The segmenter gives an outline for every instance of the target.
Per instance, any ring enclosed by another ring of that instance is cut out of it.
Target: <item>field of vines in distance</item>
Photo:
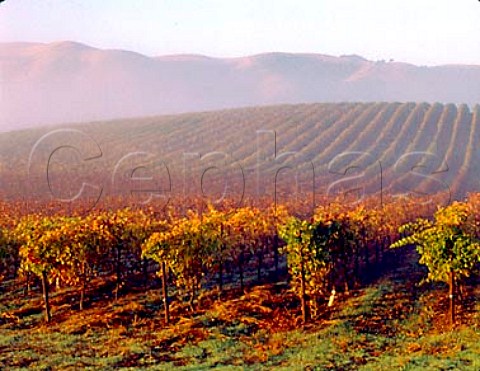
[[[480,138],[480,106],[433,103],[376,103],[294,104],[87,123],[0,133],[0,369],[113,369],[200,370],[213,367],[221,369],[346,370],[480,370],[480,200],[477,144]],[[83,181],[91,185],[82,197],[74,197]],[[90,160],[79,162],[78,153]]]
[[[131,190],[155,189],[165,198],[178,198],[186,194],[216,199],[221,195],[228,179],[227,198],[237,203],[242,199],[274,194],[276,187],[280,193],[289,194],[295,180],[299,192],[311,198],[311,193],[322,195],[341,192],[344,186],[360,185],[369,195],[383,191],[394,195],[408,191],[423,194],[450,193],[452,199],[464,199],[467,194],[478,191],[479,173],[480,106],[448,103],[382,102],[362,103],[337,103],[288,104],[272,106],[229,109],[218,111],[104,121],[45,127],[0,133],[0,196],[7,201],[28,197],[32,200],[49,199],[52,192],[55,198],[69,199],[78,192],[78,185],[86,182],[95,186],[86,197],[111,197],[129,194]],[[137,177],[151,177],[151,181],[132,182],[131,171],[138,168]],[[46,162],[49,170],[49,187],[45,182]],[[88,160],[79,162],[78,155]],[[345,176],[353,178],[341,181]]]

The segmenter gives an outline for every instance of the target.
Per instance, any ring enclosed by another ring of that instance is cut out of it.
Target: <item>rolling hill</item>
[[[396,62],[370,61],[355,55],[336,57],[318,54],[271,53],[235,58],[212,58],[195,55],[180,55],[157,57],[149,57],[132,52],[119,50],[104,50],[73,42],[57,42],[49,44],[29,43],[0,43],[0,131],[50,124],[99,120],[266,105],[323,102],[372,102],[377,101],[465,103],[471,106],[480,102],[480,66],[456,65],[429,67]]]
[[[157,197],[192,195],[216,200],[224,196],[236,199],[258,197],[280,198],[299,197],[309,201],[313,196],[353,193],[360,197],[362,193],[419,194],[444,192],[453,198],[463,198],[467,192],[478,191],[480,170],[479,166],[480,106],[430,103],[352,103],[346,102],[270,106],[98,122],[74,125],[45,127],[0,134],[0,188],[4,198],[37,198],[54,196],[63,199],[74,197],[84,182],[91,185],[82,196],[94,197],[101,188],[104,195],[134,192],[144,198],[153,193]]]

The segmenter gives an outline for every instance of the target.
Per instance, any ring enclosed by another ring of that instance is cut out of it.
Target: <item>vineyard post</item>
[[[348,270],[349,260],[350,262],[349,256],[344,255],[346,254],[341,254],[343,255],[342,258],[343,262],[342,263],[343,272],[344,286],[344,291],[346,295],[349,295],[349,291],[350,291],[348,279],[349,277]]]
[[[366,270],[369,274],[370,270],[370,264],[369,247],[368,242],[365,233],[365,231],[362,237],[362,242],[364,250],[364,258],[366,269]]]
[[[453,328],[455,321],[455,295],[456,291],[455,286],[455,276],[454,271],[452,266],[453,260],[453,242],[451,239],[447,239],[445,243],[450,260],[450,267],[448,283],[449,289],[449,305],[450,323]]]
[[[49,301],[49,286],[47,277],[47,273],[44,269],[42,272],[42,286],[43,296],[45,308],[45,318],[47,322],[51,322],[51,317]]]
[[[82,311],[84,308],[84,303],[86,291],[86,283],[87,279],[86,270],[86,263],[85,260],[82,264],[82,283],[80,299],[79,308]]]
[[[309,316],[307,303],[306,296],[306,275],[305,271],[304,252],[304,248],[303,244],[301,244],[300,249],[300,258],[301,280],[301,304],[302,316],[302,320],[304,324],[309,320]],[[301,240],[301,231],[300,233],[300,242]]]
[[[220,255],[221,253],[221,255],[219,263],[219,273],[218,271],[219,277],[219,296],[221,299],[221,297],[223,293],[223,261],[222,254],[223,256],[224,246],[222,242],[221,247]]]
[[[245,237],[244,239],[243,237],[243,244],[241,247],[241,249],[239,257],[239,267],[240,283],[241,289],[243,292],[244,286],[244,271],[243,267],[244,259],[244,252],[246,241]]]
[[[220,240],[221,238],[220,244],[219,265],[219,273],[218,271],[219,277],[219,296],[221,299],[223,292],[223,268],[224,270],[223,263],[223,256],[225,249],[225,245],[224,241],[226,237],[224,235],[224,228],[223,223],[220,227]]]
[[[263,258],[263,241],[261,241],[257,246],[257,280],[260,284],[261,278],[261,273]]]
[[[115,302],[119,301],[118,300],[120,287],[121,287],[121,242],[117,240],[115,252],[116,250],[116,263],[115,261],[116,267],[116,281],[115,298]]]
[[[168,292],[167,271],[167,269],[165,261],[162,261],[162,289],[164,304],[164,316],[166,324],[170,323],[169,303]]]
[[[361,267],[360,269],[360,262],[362,245],[361,240],[360,238],[356,238],[355,241],[354,265],[354,287],[356,287],[357,288],[360,284],[360,279],[359,281]],[[362,231],[362,229],[360,233],[364,233]]]
[[[191,284],[190,289],[190,295],[188,303],[191,313],[194,313],[195,307],[194,308],[194,304],[196,297],[196,284],[197,284],[196,280],[197,276],[194,275],[194,276],[190,278],[189,283]],[[194,266],[196,262],[199,258],[198,253],[198,249],[195,249],[193,253],[194,255],[189,265],[187,262],[187,272],[191,272],[190,264]],[[189,243],[190,251],[192,250],[192,245],[195,245],[194,244],[198,246],[196,241],[192,241],[190,238],[188,242]]]
[[[455,274],[453,270],[451,269],[449,273],[449,288],[450,316],[450,321],[452,326],[454,326],[455,322],[455,314],[456,316],[455,309]]]
[[[277,222],[275,222],[275,232],[273,244],[274,256],[275,277],[275,279],[278,279],[279,273],[279,241],[277,229]]]
[[[348,295],[350,290],[349,283],[349,267],[351,263],[351,257],[350,253],[351,249],[350,250],[351,244],[350,238],[348,235],[349,231],[345,229],[346,235],[340,239],[341,255],[341,263],[343,271],[344,287],[345,294]],[[346,228],[351,228],[348,224]]]

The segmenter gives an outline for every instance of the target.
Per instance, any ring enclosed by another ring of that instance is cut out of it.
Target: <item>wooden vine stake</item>
[[[45,318],[47,323],[51,321],[51,315],[49,299],[49,285],[46,271],[42,271],[42,287],[43,295],[45,310]]]
[[[450,321],[452,328],[455,324],[456,315],[455,310],[456,299],[455,296],[456,291],[455,282],[455,274],[453,270],[452,269],[449,273],[449,303]]]
[[[452,266],[450,269],[448,282],[449,290],[449,311],[450,323],[453,328],[455,321],[455,295],[456,291],[455,284],[455,274]],[[449,254],[449,257],[452,262],[453,258],[453,242],[451,239],[447,239],[446,244],[447,250]]]
[[[300,249],[300,263],[301,277],[300,275],[301,283],[301,304],[302,316],[302,320],[304,324],[308,322],[309,320],[309,315],[306,291],[306,277],[304,257],[304,253],[303,246],[301,246]],[[301,237],[301,232],[300,235]]]
[[[166,324],[169,324],[170,322],[169,302],[168,293],[167,271],[167,269],[165,261],[163,261],[162,264],[162,289],[164,304],[164,316]]]

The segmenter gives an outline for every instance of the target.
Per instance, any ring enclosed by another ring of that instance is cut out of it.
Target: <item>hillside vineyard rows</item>
[[[293,194],[302,199],[313,199],[313,194],[335,196],[358,186],[370,194],[392,194],[413,193],[418,195],[448,193],[447,199],[462,199],[470,192],[478,192],[479,176],[480,106],[418,103],[340,103],[336,104],[306,104],[248,108],[180,115],[81,124],[65,127],[36,129],[0,134],[0,171],[3,180],[0,191],[5,199],[50,199],[53,192],[58,199],[75,195],[84,180],[96,186],[98,190],[84,197],[111,196],[124,194],[136,189],[153,189],[165,199],[186,195],[216,200],[226,191],[225,197],[239,201],[244,198],[270,197]],[[152,182],[133,184],[127,174],[140,167],[144,169],[137,176],[152,176]],[[67,150],[57,152],[50,158],[53,149],[70,145],[90,160],[81,162]],[[45,167],[49,160],[50,187],[45,184]]]

